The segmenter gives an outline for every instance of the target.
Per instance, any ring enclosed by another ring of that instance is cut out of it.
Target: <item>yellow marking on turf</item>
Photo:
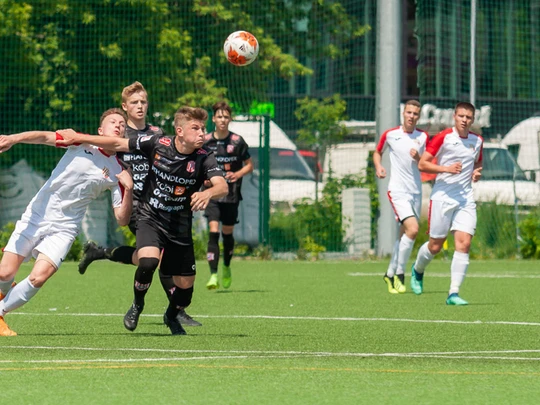
[[[61,366],[55,367],[51,366],[47,367],[32,367],[28,368],[20,367],[0,367],[0,371],[44,371],[67,370],[106,369],[139,369],[162,368],[181,368],[219,369],[253,370],[266,371],[264,370],[281,371],[310,371],[333,372],[379,373],[412,374],[443,375],[463,375],[496,376],[540,376],[540,372],[512,372],[468,371],[438,370],[423,370],[391,369],[372,369],[350,368],[307,367],[273,367],[269,366],[221,365],[185,364],[134,364],[130,365],[122,364],[118,365],[110,364],[112,365],[101,364],[103,365]]]

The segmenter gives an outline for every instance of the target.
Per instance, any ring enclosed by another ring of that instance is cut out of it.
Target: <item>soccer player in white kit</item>
[[[417,122],[420,116],[421,104],[415,100],[408,100],[405,105],[403,112],[403,125],[390,129],[383,133],[373,155],[373,159],[376,175],[380,179],[385,178],[387,174],[381,163],[383,152],[389,148],[391,170],[388,188],[388,197],[394,211],[396,219],[400,224],[400,233],[394,245],[392,256],[389,266],[383,278],[391,294],[406,293],[404,270],[411,254],[418,231],[422,197],[422,188],[420,172],[418,168],[418,162],[424,151],[429,138],[427,133],[416,128]]]
[[[127,225],[131,216],[133,183],[131,176],[124,170],[113,152],[85,144],[69,147],[47,181],[30,202],[10,237],[0,264],[0,336],[17,336],[4,321],[4,316],[28,302],[61,265],[79,232],[81,223],[89,203],[106,190],[111,190],[115,218],[120,226]],[[8,136],[0,135],[0,152],[4,152],[16,143],[44,144],[55,147],[57,140],[62,139],[58,133],[45,131],[29,131]],[[114,108],[104,112],[101,118],[98,133],[105,137],[123,138],[127,119],[122,109]],[[14,279],[22,263],[33,256],[36,260],[29,276],[15,285]]]
[[[412,267],[411,288],[415,294],[421,294],[423,290],[423,278],[424,270],[436,254],[440,252],[449,232],[454,233],[455,249],[451,265],[451,280],[449,294],[446,301],[446,305],[468,305],[466,301],[459,296],[459,290],[468,269],[470,245],[475,232],[477,220],[476,205],[473,195],[472,184],[480,179],[482,166],[482,152],[483,138],[469,130],[474,121],[475,107],[467,102],[461,102],[456,105],[454,112],[454,127],[443,131],[433,137],[420,160],[419,169],[428,173],[436,173],[437,175],[430,199],[429,218],[429,240],[419,249],[416,260]],[[436,156],[437,164],[432,162]]]

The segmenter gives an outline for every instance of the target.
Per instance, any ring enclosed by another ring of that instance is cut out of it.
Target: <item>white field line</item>
[[[106,348],[72,347],[36,346],[3,346],[3,349],[15,349],[52,351],[57,350],[106,352],[120,352],[181,353],[186,354],[190,353],[199,354],[199,356],[189,357],[155,357],[149,358],[91,359],[11,360],[0,360],[0,364],[29,363],[67,364],[72,363],[82,364],[101,363],[124,363],[203,360],[229,359],[260,359],[264,358],[273,359],[307,357],[349,357],[353,358],[380,357],[407,358],[430,358],[453,359],[494,360],[529,361],[540,361],[540,357],[530,357],[504,356],[504,354],[529,353],[540,353],[540,350],[511,350],[489,351],[473,351],[410,353],[379,353],[317,352],[295,351],[270,351],[210,350],[178,350],[132,348]],[[200,356],[204,353],[208,353],[208,356]]]
[[[259,315],[191,315],[196,318],[213,318],[218,319],[222,318],[231,319],[262,319],[285,320],[327,321],[369,322],[396,322],[419,323],[453,324],[480,325],[509,325],[532,326],[540,326],[540,322],[506,321],[483,321],[479,320],[471,321],[447,320],[428,320],[416,319],[394,318],[373,318],[341,317],[317,317],[285,316]],[[125,314],[89,313],[59,313],[55,312],[47,313],[35,313],[13,312],[9,316],[17,315],[30,316],[62,316],[85,317],[123,317]],[[142,314],[141,317],[163,317],[163,314]]]
[[[504,278],[527,279],[540,279],[540,274],[526,274],[514,273],[492,274],[481,274],[467,273],[466,278],[490,278],[497,279]],[[381,273],[352,272],[351,273],[347,273],[347,275],[355,277],[381,277],[385,274]],[[446,278],[450,277],[450,270],[446,273],[432,273],[428,271],[425,273],[425,277]]]

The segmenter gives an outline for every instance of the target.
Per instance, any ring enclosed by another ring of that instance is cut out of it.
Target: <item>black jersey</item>
[[[216,139],[213,132],[205,136],[205,148],[213,152],[219,167],[225,173],[230,171],[235,172],[241,170],[243,166],[243,162],[250,158],[248,146],[242,136],[229,132],[228,136],[223,139]],[[228,183],[229,189],[229,193],[225,196],[218,200],[219,202],[234,203],[238,203],[242,198],[241,193],[242,177],[237,181],[232,183]]]
[[[191,200],[191,195],[199,190],[204,181],[215,176],[223,176],[212,153],[201,148],[188,155],[179,153],[174,144],[174,138],[165,136],[150,135],[128,139],[130,152],[139,151],[148,158],[150,168],[146,179],[138,206],[139,221],[150,221],[169,237],[174,238],[186,238],[191,239],[191,229],[192,213],[190,204]]]
[[[117,153],[118,157],[123,167],[127,170],[131,169],[132,176],[134,184],[133,199],[135,202],[139,200],[142,194],[143,187],[149,168],[148,160],[145,155],[137,151],[133,152]],[[155,135],[161,136],[165,134],[160,127],[154,126],[147,124],[144,129],[141,130],[126,126],[125,137],[130,139],[134,138],[136,139],[142,136]]]

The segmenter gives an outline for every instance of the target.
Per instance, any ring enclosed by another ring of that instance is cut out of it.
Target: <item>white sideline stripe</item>
[[[197,318],[214,318],[218,319],[222,318],[233,319],[264,319],[287,320],[329,321],[375,322],[396,322],[419,323],[432,323],[455,324],[480,325],[511,325],[534,326],[540,326],[540,322],[495,321],[483,321],[479,320],[473,321],[443,320],[429,320],[413,319],[391,318],[366,318],[344,317],[311,317],[289,316],[253,315],[191,315]],[[124,314],[83,313],[34,313],[14,312],[9,315],[42,316],[63,316],[86,317],[123,317]],[[163,317],[163,314],[142,314],[141,317]]]
[[[518,350],[454,352],[399,353],[377,353],[317,352],[291,351],[245,351],[233,350],[229,351],[221,350],[177,350],[133,348],[111,348],[30,346],[4,346],[3,349],[29,349],[87,351],[155,352],[160,353],[164,352],[173,353],[222,353],[222,355],[187,357],[142,358],[116,359],[62,359],[40,360],[0,360],[0,363],[8,364],[19,363],[34,363],[44,364],[51,363],[62,364],[120,363],[153,362],[228,359],[281,358],[310,357],[368,357],[425,358],[459,359],[500,360],[540,361],[540,357],[516,357],[500,356],[501,354],[522,353],[540,353],[540,350]],[[481,356],[477,354],[499,354],[499,356]]]
[[[518,274],[520,273],[513,274],[509,273],[501,274],[481,274],[467,273],[466,278],[491,278],[495,279],[504,278],[529,279],[540,279],[540,274]],[[352,272],[347,275],[357,277],[370,277],[374,276],[381,277],[385,274],[381,273],[374,273],[356,272]],[[444,273],[435,273],[427,272],[426,275],[428,277],[448,278],[450,276],[450,272]]]

